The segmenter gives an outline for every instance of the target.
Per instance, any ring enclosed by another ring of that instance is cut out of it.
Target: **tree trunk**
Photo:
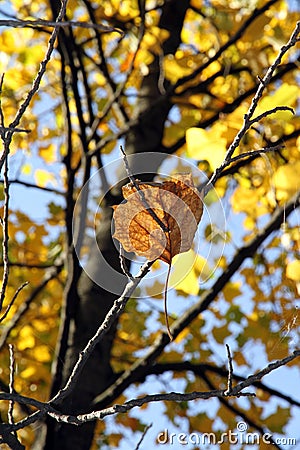
[[[74,283],[71,283],[73,291],[70,300],[70,290],[66,292],[66,299],[72,302],[72,310],[67,312],[70,323],[68,337],[68,348],[65,359],[61,382],[63,387],[81,351],[103,321],[117,296],[109,291],[102,288],[93,282],[83,270],[77,283],[77,292],[74,291]],[[131,154],[146,152],[160,152],[161,144],[165,122],[172,105],[166,96],[161,102],[157,102],[158,98],[162,96],[158,83],[160,71],[159,61],[156,56],[149,69],[149,73],[143,80],[137,114],[140,119],[138,125],[127,134],[126,141],[126,153]],[[105,336],[90,357],[84,369],[74,390],[69,397],[64,400],[62,405],[55,406],[64,412],[74,414],[91,411],[93,399],[107,388],[114,380],[114,374],[110,362],[111,349],[117,326],[117,323]],[[41,433],[41,437],[36,444],[35,449],[58,450],[89,450],[93,439],[95,423],[91,422],[78,427],[59,423],[48,417],[47,422],[47,432]],[[120,186],[112,190],[103,208],[103,216],[97,232],[97,239],[99,248],[109,265],[120,272],[119,256],[111,237],[112,204],[117,204],[120,200]],[[170,31],[170,36],[164,44],[164,53],[175,53],[180,41],[180,36],[183,20],[190,1],[184,0],[174,0],[165,4],[160,21],[160,26]],[[106,278],[105,269],[99,262],[97,248],[91,247],[88,266],[95,269]],[[72,50],[73,44],[68,41],[72,39],[70,35],[62,34],[60,44],[60,49],[66,62],[70,61],[72,54],[64,54]],[[151,179],[162,159],[157,159],[149,170],[152,174],[147,177]],[[116,287],[116,281],[111,278],[112,287]],[[54,16],[58,5],[52,6]],[[117,289],[121,290],[123,286],[119,285]],[[43,442],[45,433],[47,438]],[[139,170],[134,167],[135,173]]]

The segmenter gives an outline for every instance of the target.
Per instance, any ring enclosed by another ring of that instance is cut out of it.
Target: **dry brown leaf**
[[[171,265],[172,256],[190,250],[203,210],[203,203],[198,191],[194,186],[191,174],[179,174],[173,180],[151,184],[138,182],[139,188],[143,193],[145,201],[141,198],[141,194],[131,182],[122,188],[124,198],[127,202],[114,207],[115,232],[114,237],[119,240],[125,250],[144,257],[150,261],[160,259]],[[163,230],[158,221],[151,214],[149,207],[153,210],[157,217],[164,225],[166,231]]]
[[[160,259],[169,264],[165,288],[164,299],[165,317],[168,333],[171,340],[173,339],[170,329],[167,311],[167,290],[172,258],[177,254],[188,251],[191,247],[200,220],[203,212],[203,205],[201,196],[194,186],[191,174],[179,174],[172,180],[161,183],[143,183],[136,181],[139,189],[131,182],[122,188],[123,195],[126,202],[114,207],[115,234],[112,236],[119,240],[125,250],[146,258],[150,261]]]

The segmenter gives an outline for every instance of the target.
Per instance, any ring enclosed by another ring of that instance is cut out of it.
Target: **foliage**
[[[30,282],[19,293],[1,324],[0,379],[3,391],[9,391],[10,369],[8,343],[13,344],[16,365],[14,391],[42,402],[51,398],[52,379],[51,364],[56,361],[67,299],[72,286],[78,284],[80,268],[73,251],[72,221],[76,200],[89,177],[104,167],[99,192],[91,192],[96,205],[109,184],[114,186],[121,175],[122,161],[113,173],[105,170],[106,164],[119,157],[120,142],[127,148],[143,129],[142,151],[159,151],[182,158],[165,163],[170,177],[194,165],[209,178],[224,160],[226,152],[240,129],[258,84],[295,28],[296,15],[285,1],[234,2],[190,0],[177,45],[172,42],[174,34],[163,22],[173,11],[162,12],[169,2],[109,0],[79,3],[69,0],[65,19],[108,27],[105,32],[85,26],[61,27],[61,36],[48,64],[39,89],[22,118],[20,128],[31,132],[14,132],[9,154],[10,197],[8,231],[9,276],[1,317],[23,282]],[[141,394],[148,393],[147,375],[155,375],[163,392],[165,374],[171,370],[174,378],[167,389],[187,392],[223,389],[227,382],[225,342],[231,343],[235,378],[249,375],[270,361],[287,356],[296,348],[299,323],[297,304],[300,294],[299,252],[300,248],[299,215],[293,211],[299,203],[299,197],[291,211],[262,243],[227,280],[224,288],[202,314],[196,314],[172,344],[159,353],[140,378],[130,380],[123,390],[110,397],[100,392],[95,405],[102,407],[110,402],[122,404],[131,398],[125,389],[138,381]],[[280,150],[239,160],[225,169],[204,201],[212,222],[200,221],[198,247],[175,258],[170,284],[174,289],[169,301],[172,322],[179,318],[208,291],[227,269],[234,255],[264,232],[264,225],[300,191],[300,130],[297,112],[299,93],[297,70],[299,50],[295,45],[283,58],[257,107],[254,118],[263,115],[246,133],[232,157],[283,143]],[[55,19],[59,10],[57,2],[10,0],[0,13],[10,26],[0,29],[0,72],[5,74],[0,98],[5,127],[9,126],[30,89],[45,55],[53,25],[34,23],[18,28],[12,20]],[[186,431],[210,432],[234,429],[238,416],[261,434],[266,426],[273,433],[285,434],[292,417],[292,405],[299,405],[299,399],[285,397],[279,388],[271,393],[265,379],[255,398],[220,399],[213,414],[203,414],[207,407],[204,401],[175,403],[165,402],[164,413],[173,428],[181,430],[183,417]],[[164,329],[161,295],[164,286],[162,265],[157,261],[152,267],[153,278],[141,284],[134,294],[142,300],[130,299],[120,318],[109,358],[113,372],[112,383],[154,344]],[[110,434],[105,421],[98,421],[93,446],[119,446],[125,429],[132,430],[136,442],[145,426],[147,414],[143,411],[115,416],[116,432]],[[106,209],[121,200],[112,190],[94,214],[88,202],[86,222],[90,232],[104,220]],[[37,437],[33,428],[27,427],[18,431],[21,442],[29,448]],[[29,412],[17,402],[13,416],[17,422]],[[298,371],[295,358],[285,370],[289,380]],[[89,240],[82,242],[82,258],[89,257]],[[5,191],[1,188],[1,217],[5,216]],[[8,402],[0,402],[1,416],[7,418]],[[155,86],[150,85],[154,67],[160,67]],[[162,117],[162,133],[155,128],[157,116]],[[226,228],[220,217],[220,203],[225,210]],[[274,409],[268,409],[271,395]]]

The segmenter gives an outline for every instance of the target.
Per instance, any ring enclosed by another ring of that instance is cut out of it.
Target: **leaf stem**
[[[170,261],[168,268],[165,284],[164,293],[164,311],[165,319],[168,335],[171,341],[173,341],[173,336],[170,329],[168,317],[167,306],[167,294],[169,279],[172,265]]]

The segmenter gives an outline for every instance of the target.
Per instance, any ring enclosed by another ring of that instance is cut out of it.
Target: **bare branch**
[[[227,162],[231,159],[234,152],[237,148],[248,130],[254,122],[257,122],[258,118],[252,119],[254,113],[261,98],[266,86],[270,83],[274,72],[280,64],[283,57],[288,51],[291,48],[296,44],[300,29],[300,20],[296,26],[287,44],[282,46],[274,62],[268,69],[265,75],[258,86],[258,87],[247,112],[244,116],[244,122],[227,151],[224,160],[209,179],[205,188],[205,194],[209,191],[215,183],[218,177],[218,174],[227,166]],[[267,111],[263,114],[269,115],[283,107],[277,107],[272,110]]]
[[[9,274],[9,267],[8,246],[9,236],[8,229],[9,207],[9,191],[8,168],[8,153],[4,160],[4,207],[3,216],[0,220],[3,231],[3,239],[2,243],[3,255],[3,268],[4,266],[3,272],[2,283],[0,295],[0,311],[2,308],[5,297]]]
[[[9,344],[9,355],[10,363],[9,367],[10,371],[9,384],[9,391],[11,395],[14,391],[14,383],[15,369],[14,348],[12,344]],[[14,400],[10,400],[9,404],[8,415],[8,421],[10,424],[14,424],[13,409],[14,411]]]
[[[228,362],[228,376],[227,389],[224,393],[224,395],[229,396],[232,391],[232,384],[233,368],[232,357],[229,345],[227,344],[226,343],[226,347]]]
[[[0,392],[0,399],[5,400],[12,400],[34,406],[40,410],[27,418],[15,424],[6,426],[6,430],[14,431],[24,427],[24,422],[30,420],[35,420],[46,413],[58,421],[76,425],[97,419],[101,420],[108,416],[118,413],[124,413],[136,407],[140,407],[149,403],[165,401],[173,401],[177,402],[188,401],[199,399],[222,398],[228,396],[225,390],[216,389],[211,391],[203,392],[180,393],[175,392],[147,395],[143,397],[130,400],[122,404],[116,404],[110,407],[88,413],[80,414],[75,416],[62,413],[58,411],[51,405],[52,401],[45,403],[23,396],[17,394]],[[287,364],[300,356],[300,349],[287,357],[270,364],[255,374],[250,376],[245,380],[237,384],[232,390],[230,397],[251,396],[256,395],[248,392],[244,393],[242,392],[245,388],[249,387],[260,380],[266,375]]]
[[[119,253],[120,265],[123,272],[127,277],[129,280],[133,280],[134,277],[132,275],[128,269],[126,263],[124,253],[124,251],[121,243],[120,242]]]
[[[207,309],[228,282],[248,257],[253,256],[259,247],[272,232],[280,228],[284,217],[287,218],[300,204],[300,190],[284,207],[280,208],[274,213],[266,227],[244,246],[239,249],[227,267],[211,288],[200,296],[199,301],[188,310],[178,319],[171,325],[171,331],[174,339],[201,313]],[[162,333],[156,340],[152,347],[150,347],[145,356],[140,358],[126,371],[118,378],[114,384],[95,399],[94,403],[100,403],[108,404],[120,394],[127,387],[134,381],[147,374],[147,370],[151,367],[153,363],[161,354],[169,343],[169,338],[166,333]]]
[[[15,435],[8,432],[5,425],[1,425],[0,423],[0,444],[6,444],[8,445],[10,449],[17,450],[25,450],[25,448],[18,440]]]
[[[65,385],[50,401],[52,403],[56,403],[60,402],[70,394],[75,387],[78,378],[82,370],[95,347],[102,337],[110,328],[117,319],[125,307],[127,302],[142,279],[149,271],[154,261],[151,261],[144,264],[137,275],[133,279],[129,281],[120,297],[115,300],[109,312],[93,337],[89,340],[84,349],[80,354],[71,374]]]
[[[34,288],[32,292],[25,301],[21,304],[19,308],[7,326],[2,331],[0,341],[0,351],[5,344],[8,337],[17,324],[26,312],[30,306],[32,302],[36,297],[44,288],[50,280],[54,279],[61,271],[63,267],[63,264],[59,264],[51,270],[47,271],[41,283],[35,288]],[[19,293],[18,290],[15,295]]]
[[[23,282],[18,288],[13,296],[12,300],[11,301],[7,307],[6,310],[0,319],[0,323],[6,318],[11,308],[14,303],[20,292],[24,287],[28,285],[28,282]]]
[[[224,367],[216,366],[212,364],[206,363],[199,363],[199,364],[185,360],[185,361],[176,362],[156,363],[147,371],[147,375],[159,375],[168,371],[180,372],[185,371],[189,371],[193,372],[197,376],[203,378],[207,382],[208,378],[205,373],[209,373],[216,374],[223,377],[228,379],[228,370]],[[294,406],[300,407],[300,401],[299,401],[292,397],[282,393],[281,391],[274,389],[263,383],[259,381],[254,383],[253,382],[253,386],[269,394],[277,397],[289,403]],[[235,381],[244,381],[245,377],[237,374],[233,372],[232,377]],[[145,377],[144,377],[136,381],[142,382]]]
[[[146,434],[148,431],[153,425],[151,422],[150,424],[146,426],[139,441],[138,442],[134,450],[138,450],[144,439],[146,435]]]
[[[67,28],[70,27],[78,27],[88,29],[95,29],[101,32],[105,33],[112,32],[116,32],[122,35],[125,33],[122,30],[104,25],[100,24],[96,24],[80,21],[54,21],[56,22],[41,19],[31,20],[26,20],[16,19],[18,20],[10,19],[2,19],[0,22],[0,26],[6,27],[23,28],[28,27],[32,28],[36,28],[41,26],[46,27],[62,28],[63,27]]]

